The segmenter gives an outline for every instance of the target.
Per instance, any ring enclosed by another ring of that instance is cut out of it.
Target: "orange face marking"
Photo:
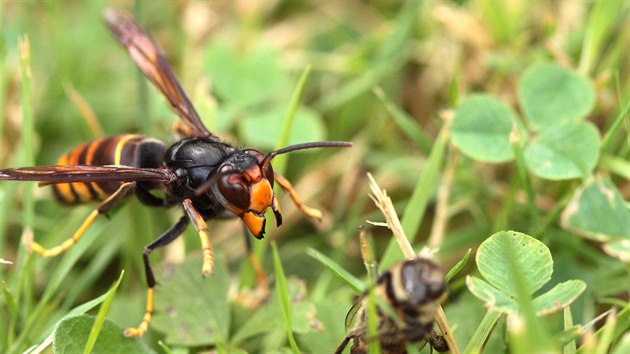
[[[264,213],[267,208],[272,205],[273,199],[273,191],[269,182],[267,179],[261,179],[260,181],[251,185],[250,190],[250,210],[254,211],[261,214]]]
[[[265,216],[257,215],[251,212],[247,212],[241,217],[244,222],[248,228],[256,238],[262,238],[264,233],[265,221]]]

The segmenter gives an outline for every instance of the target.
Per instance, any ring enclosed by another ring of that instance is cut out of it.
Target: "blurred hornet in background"
[[[33,241],[29,246],[30,250],[46,257],[54,256],[65,251],[80,239],[86,230],[98,216],[106,213],[132,191],[143,204],[155,207],[181,206],[185,213],[170,229],[144,248],[143,257],[148,289],[146,311],[141,324],[136,328],[129,328],[124,332],[128,336],[142,336],[147,330],[153,313],[153,289],[156,283],[148,257],[151,252],[174,241],[191,222],[199,234],[203,255],[202,274],[211,275],[214,259],[205,223],[209,219],[238,216],[257,239],[263,238],[265,228],[265,211],[271,206],[278,226],[282,223],[281,210],[273,190],[274,181],[288,192],[298,208],[309,217],[320,218],[322,213],[302,204],[290,183],[273,169],[270,162],[277,155],[298,150],[326,147],[350,147],[350,142],[316,142],[293,145],[269,153],[265,155],[255,149],[234,147],[218,138],[205,127],[192,104],[177,81],[164,55],[158,46],[130,15],[116,10],[107,10],[104,15],[107,26],[149,80],[161,91],[183,123],[179,130],[186,137],[170,146],[156,139],[138,135],[120,135],[82,144],[61,157],[55,166],[29,167],[0,170],[0,180],[39,181],[41,186],[51,184],[58,200],[69,205],[100,200],[99,205],[68,240],[48,250]],[[268,291],[265,274],[251,251],[251,245],[247,237],[249,259],[256,273],[259,288],[265,298]],[[164,197],[153,195],[152,190],[163,190]]]
[[[440,302],[446,298],[447,292],[444,273],[440,267],[428,259],[422,258],[417,258],[398,263],[379,277],[373,289],[369,290],[375,295],[378,320],[377,338],[368,338],[367,321],[367,292],[356,300],[346,317],[346,325],[347,335],[336,349],[335,354],[341,354],[351,340],[353,341],[350,351],[351,354],[363,354],[368,352],[369,341],[378,341],[382,354],[398,354],[407,353],[407,346],[414,343],[423,344],[429,343],[432,348],[440,352],[448,351],[448,347],[443,337],[434,331],[433,324]]]

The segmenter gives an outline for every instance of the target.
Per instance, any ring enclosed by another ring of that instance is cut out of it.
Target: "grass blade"
[[[378,323],[379,321],[377,309],[377,296],[373,290],[368,293],[366,309],[367,313],[367,338],[378,338]],[[368,340],[368,354],[380,354],[380,340]]]
[[[136,67],[136,75],[138,102],[139,103],[138,108],[140,124],[140,133],[144,135],[149,135],[151,124],[151,118],[149,112],[149,93],[147,80],[140,69]],[[142,16],[142,0],[136,0],[134,3],[134,16],[140,23]]]
[[[326,113],[343,105],[362,94],[371,90],[374,86],[378,85],[383,78],[390,74],[399,70],[405,62],[408,56],[409,50],[407,43],[407,39],[412,35],[414,27],[420,15],[419,13],[422,1],[416,0],[405,2],[399,11],[396,19],[392,23],[396,25],[388,39],[383,41],[383,45],[379,49],[377,56],[374,60],[374,66],[361,72],[361,75],[342,86],[333,94],[323,96],[321,100],[316,104],[317,109],[322,113]]]
[[[6,306],[11,318],[11,321],[14,322],[17,318],[18,311],[16,303],[14,298],[10,291],[10,290],[7,286],[7,285],[3,280],[2,285],[2,290],[5,301]]]
[[[74,308],[67,313],[60,321],[66,318],[72,317],[78,315],[83,314],[102,303],[108,295],[108,293],[106,293],[94,299],[80,305]],[[26,352],[29,354],[35,354],[42,353],[46,348],[52,344],[54,336],[54,330],[56,323],[50,326],[44,333],[51,333],[38,345],[33,347]]]
[[[451,117],[447,117],[430,154],[426,164],[417,182],[401,220],[402,228],[410,243],[413,243],[414,240],[429,201],[433,193],[442,164],[448,141],[448,132],[450,127]],[[381,269],[388,269],[398,260],[402,259],[398,253],[396,241],[392,240],[388,245],[381,261]]]
[[[614,334],[617,323],[616,317],[616,313],[612,312],[608,316],[605,324],[603,328],[602,334],[599,338],[599,340],[597,343],[596,352],[601,353],[609,352],[607,351],[611,346],[613,339]]]
[[[616,342],[623,336],[627,334],[630,329],[630,304],[627,303],[623,309],[616,314],[614,328],[612,336],[612,342]],[[608,327],[612,325],[607,320],[606,324],[597,330],[594,336],[595,343],[601,341],[604,336],[610,336],[610,333],[607,333]],[[588,351],[590,348],[588,344],[589,343],[585,343],[578,349],[577,353],[581,354],[586,353],[593,352],[593,350]],[[594,341],[590,341],[591,344]]]
[[[430,151],[431,145],[431,141],[421,128],[407,113],[392,102],[380,87],[375,87],[373,90],[374,94],[379,98],[395,123],[399,127],[400,131],[406,135],[422,152],[426,152]]]
[[[610,44],[610,36],[614,36],[618,24],[618,20],[622,18],[624,2],[610,1],[593,2],[593,9],[591,10],[587,25],[585,27],[586,30],[578,70],[584,75],[589,75],[597,65],[598,57],[606,52],[605,46]]]
[[[293,92],[286,115],[281,128],[281,132],[275,149],[279,149],[288,145],[292,128],[294,123],[297,110],[300,104],[300,101],[304,86],[312,67],[308,64],[303,71]],[[286,156],[280,156],[274,158],[274,170],[282,174],[286,171]]]
[[[613,138],[618,131],[622,126],[623,122],[627,122],[630,114],[630,100],[629,100],[617,116],[610,127],[609,127],[604,136],[600,146],[600,151],[605,152],[609,152],[610,144],[614,141]]]
[[[522,148],[521,139],[518,129],[514,127],[510,136],[510,140],[516,163],[518,175],[522,185],[526,192],[528,203],[528,209],[531,215],[534,224],[538,224],[538,213],[535,202],[535,196],[532,184],[527,170]]]
[[[89,354],[93,349],[99,334],[102,328],[103,324],[110,309],[118,287],[120,284],[124,275],[124,269],[120,275],[118,279],[105,295],[105,297],[100,309],[97,315],[93,326],[91,330],[84,350],[84,354]]]
[[[509,260],[507,269],[512,275],[512,285],[516,292],[519,314],[508,316],[508,336],[511,349],[515,352],[531,351],[538,352],[548,352],[553,353],[558,352],[552,341],[548,330],[543,322],[536,314],[534,304],[530,294],[531,291],[525,275],[517,262],[518,255],[512,248],[508,248],[507,260]]]
[[[472,337],[463,351],[463,353],[479,353],[482,351],[483,347],[490,335],[493,329],[500,318],[502,314],[497,311],[488,311],[484,317]]]
[[[362,293],[364,288],[363,283],[359,279],[355,277],[346,270],[340,265],[336,262],[325,255],[314,249],[308,248],[306,251],[307,255],[311,256],[317,260],[328,269],[343,282],[347,284],[357,295]]]
[[[56,267],[49,280],[47,286],[38,303],[32,311],[29,311],[25,324],[20,335],[14,344],[16,348],[23,342],[30,338],[31,334],[35,327],[41,319],[40,317],[45,310],[48,303],[81,256],[100,234],[103,224],[92,225],[79,242],[66,252],[62,259]],[[30,260],[35,257],[29,257]]]
[[[462,259],[449,270],[445,277],[445,279],[447,283],[460,272],[467,263],[468,260],[471,254],[471,250],[470,247]]]
[[[309,64],[303,71],[294,90],[285,116],[282,124],[280,136],[276,145],[276,149],[284,147],[288,145],[297,110],[300,104],[301,95],[307,78],[312,67]],[[274,158],[273,169],[280,174],[284,174],[286,167],[288,157],[285,155],[281,155]],[[262,263],[265,257],[267,246],[267,242],[256,242],[253,246],[255,254]],[[248,283],[253,277],[253,272],[249,269],[245,269],[241,272],[240,283],[243,284]],[[282,189],[277,183],[274,187],[275,192],[278,193]],[[268,216],[271,216],[271,211],[268,211]]]
[[[273,257],[276,280],[276,291],[282,312],[286,331],[287,331],[288,340],[291,348],[294,354],[299,354],[300,352],[292,330],[291,308],[285,274],[281,262],[275,242],[272,242]]]
[[[563,320],[565,332],[566,331],[570,330],[575,327],[573,323],[572,314],[570,308],[571,307],[565,307],[563,311]],[[575,353],[577,349],[575,340],[571,340],[570,342],[563,347],[563,354],[573,354]]]

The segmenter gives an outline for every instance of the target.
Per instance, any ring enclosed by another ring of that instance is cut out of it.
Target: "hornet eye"
[[[229,174],[231,175],[226,175],[220,178],[218,182],[218,187],[220,192],[225,199],[234,206],[244,211],[249,209],[250,201],[249,191],[241,176],[237,174]]]

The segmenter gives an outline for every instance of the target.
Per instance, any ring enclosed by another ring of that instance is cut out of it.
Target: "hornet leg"
[[[143,257],[146,279],[148,288],[147,295],[147,300],[145,314],[141,323],[137,328],[127,328],[124,334],[128,337],[138,337],[143,335],[147,330],[153,314],[153,291],[156,284],[155,278],[149,262],[149,254],[159,248],[166,246],[182,234],[188,224],[189,220],[187,216],[185,215],[180,218],[180,220],[157,239],[143,249]]]
[[[44,257],[52,257],[57,255],[66,251],[80,239],[89,227],[99,215],[105,214],[119,201],[126,196],[129,191],[135,187],[135,182],[128,182],[122,184],[119,188],[99,205],[84,221],[77,231],[68,239],[59,245],[48,249],[45,248],[38,243],[31,240],[27,245],[28,249],[32,252],[37,253]]]
[[[291,198],[297,207],[307,216],[321,221],[322,217],[322,214],[320,210],[313,208],[307,206],[302,203],[299,197],[291,184],[288,180],[278,173],[274,173],[274,178],[277,183],[287,192],[288,192]]]
[[[207,231],[207,226],[203,218],[194,207],[190,199],[185,199],[182,204],[186,213],[193,224],[199,235],[201,243],[203,258],[202,269],[202,273],[205,277],[212,273],[212,269],[214,262],[214,258]]]

